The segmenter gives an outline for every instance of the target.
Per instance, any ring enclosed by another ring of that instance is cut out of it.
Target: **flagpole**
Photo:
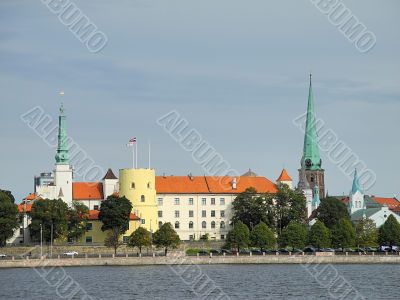
[[[132,148],[132,166],[134,170],[135,167],[135,149],[133,145],[131,146]]]
[[[148,167],[150,170],[151,166],[151,145],[149,140],[148,145]]]
[[[137,162],[138,152],[137,143],[138,143],[136,138],[135,146],[136,150],[135,148],[135,156],[136,154],[135,161],[135,167],[138,168],[138,160]]]

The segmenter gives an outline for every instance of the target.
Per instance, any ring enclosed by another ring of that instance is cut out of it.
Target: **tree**
[[[250,242],[250,233],[249,229],[246,224],[240,221],[239,221],[235,223],[233,229],[228,232],[226,240],[226,243],[228,247],[237,249],[238,253],[242,247],[243,248],[244,248],[248,246]]]
[[[294,250],[295,248],[302,249],[305,247],[307,240],[307,235],[308,233],[306,228],[303,224],[293,221],[291,221],[287,227],[283,229],[281,234],[279,237],[279,243],[281,247],[290,247]]]
[[[381,245],[391,246],[396,245],[400,245],[400,225],[396,219],[393,215],[390,215],[383,225],[379,228],[379,236],[378,240]]]
[[[48,199],[40,199],[33,203],[30,215],[32,220],[30,225],[30,231],[32,238],[37,241],[41,241],[41,228],[43,232],[43,240],[50,243],[51,237],[54,240],[58,238],[66,238],[68,225],[67,223],[68,211],[68,206],[63,200],[59,199],[50,200]]]
[[[252,246],[260,248],[261,252],[264,249],[271,249],[275,248],[276,242],[276,238],[273,232],[265,223],[261,222],[261,223],[257,224],[251,232],[250,234],[250,238],[251,244]]]
[[[179,236],[173,228],[171,224],[172,223],[166,222],[168,223],[165,223],[154,233],[153,238],[153,243],[158,247],[164,247],[165,251],[165,255],[166,257],[169,248],[176,248],[180,245],[180,240]]]
[[[362,247],[375,246],[377,245],[378,235],[378,231],[375,224],[371,219],[367,218],[363,218],[357,222],[355,229],[356,237],[356,242],[358,247]]]
[[[311,226],[309,234],[309,243],[318,249],[323,248],[329,247],[331,242],[331,238],[329,229],[324,225],[325,224],[318,220],[317,219],[316,223]]]
[[[234,224],[240,221],[250,228],[254,225],[264,222],[270,226],[274,226],[274,217],[273,200],[273,196],[269,194],[258,194],[255,188],[250,187],[243,192],[237,195],[235,199],[232,204],[233,210],[233,216],[232,220]]]
[[[291,221],[302,223],[306,220],[307,216],[306,200],[302,191],[298,189],[294,190],[290,189],[286,184],[279,184],[277,188],[277,192],[274,196],[275,202],[275,215],[276,231],[280,234],[284,228],[288,226]]]
[[[122,245],[121,239],[121,235],[125,233],[129,228],[130,214],[132,209],[132,205],[130,201],[125,197],[120,197],[113,195],[107,197],[107,199],[102,202],[100,208],[99,219],[103,224],[101,228],[102,231],[108,231],[109,229],[108,235],[105,241],[106,246],[114,248],[114,252],[116,255],[118,247]]]
[[[71,240],[77,241],[86,231],[87,222],[89,217],[89,211],[88,207],[83,204],[78,202],[74,202],[72,208],[68,208],[68,239]]]
[[[344,219],[350,220],[350,218],[346,205],[338,199],[331,197],[326,198],[321,200],[321,203],[317,210],[317,219],[324,223],[325,226],[332,230],[335,225],[338,224],[339,220]]]
[[[0,190],[0,247],[5,247],[7,239],[11,238],[14,234],[14,230],[19,227],[18,218],[18,207],[14,202],[14,198],[10,192],[6,191]]]
[[[144,228],[142,227],[138,227],[131,235],[128,244],[128,246],[133,247],[138,247],[140,254],[142,251],[142,247],[148,247],[152,245],[152,237],[150,232]]]
[[[335,225],[332,230],[332,243],[335,247],[345,249],[343,248],[352,247],[355,245],[355,231],[351,222],[346,218],[343,218],[339,220],[338,224]]]

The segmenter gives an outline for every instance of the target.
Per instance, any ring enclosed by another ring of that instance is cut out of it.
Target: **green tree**
[[[107,199],[102,202],[100,208],[99,219],[103,224],[101,228],[102,231],[109,231],[107,237],[105,241],[106,246],[114,248],[114,252],[116,255],[118,249],[122,244],[121,239],[121,235],[125,233],[129,228],[130,214],[132,209],[132,205],[130,201],[125,197],[120,197],[113,195],[107,197]]]
[[[331,237],[329,229],[324,225],[325,224],[318,220],[317,219],[316,223],[311,226],[309,234],[309,243],[318,249],[323,248],[329,247],[331,242]]]
[[[180,240],[179,236],[173,228],[171,224],[172,223],[166,222],[168,223],[165,223],[154,233],[153,238],[153,243],[158,247],[164,247],[165,255],[167,255],[168,249],[171,248],[176,248],[180,245]]]
[[[375,246],[377,245],[378,235],[378,231],[375,224],[372,219],[366,218],[362,218],[364,219],[359,220],[356,225],[355,228],[356,238],[356,242],[358,247],[364,247]]]
[[[234,222],[234,227],[228,232],[226,240],[227,247],[234,248],[239,252],[241,248],[243,248],[248,247],[248,246],[250,242],[250,233],[249,229],[246,224],[240,221],[239,221],[235,223]]]
[[[338,224],[335,225],[332,230],[332,243],[334,247],[345,248],[349,247],[353,247],[355,244],[355,231],[352,224],[347,218],[344,218],[339,220]]]
[[[265,223],[261,222],[262,223],[257,224],[252,231],[251,230],[250,237],[251,245],[254,247],[258,247],[262,251],[265,249],[271,249],[275,248],[276,242],[276,238],[273,232]]]
[[[342,202],[336,198],[332,197],[328,197],[321,200],[321,203],[317,210],[317,219],[324,223],[325,226],[332,230],[335,225],[338,224],[339,220],[344,219],[350,220],[350,218],[346,205]]]
[[[284,228],[288,226],[291,221],[302,223],[306,220],[307,217],[306,200],[302,191],[298,189],[294,190],[290,189],[286,184],[280,184],[277,188],[277,192],[274,196],[275,202],[274,210],[276,229],[276,231],[280,234]]]
[[[279,237],[279,243],[281,247],[290,247],[294,250],[295,248],[302,249],[305,247],[307,241],[308,233],[306,228],[303,224],[293,221],[291,221],[287,227],[282,230],[282,232]]]
[[[73,207],[68,209],[68,236],[67,234],[68,240],[70,240],[77,241],[80,237],[84,235],[86,231],[87,222],[89,217],[89,211],[88,207],[81,203],[77,202],[73,202]]]
[[[273,200],[273,196],[269,194],[258,194],[255,188],[250,187],[243,192],[237,195],[235,199],[232,204],[233,210],[233,216],[232,220],[234,224],[240,221],[247,225],[250,229],[254,225],[263,222],[270,226],[274,226],[274,215]]]
[[[53,232],[53,240],[60,238],[61,239],[65,239],[67,235],[68,221],[68,206],[63,200],[59,199],[50,200],[48,199],[40,199],[33,203],[30,215],[32,220],[30,225],[30,232],[33,239],[40,242],[41,236],[41,227],[43,231],[43,240],[46,242],[50,242],[51,238],[51,232]]]
[[[148,247],[152,245],[152,237],[150,232],[144,228],[143,227],[139,227],[132,233],[129,239],[128,246],[132,247],[136,247],[138,248],[140,253],[142,252],[142,247]]]
[[[378,239],[380,244],[382,245],[391,246],[395,245],[399,246],[400,244],[400,225],[396,219],[393,215],[390,215],[383,225],[379,228],[379,232]]]
[[[11,192],[0,190],[0,247],[4,247],[6,245],[6,241],[13,236],[15,229],[17,229],[19,225],[18,220],[18,207],[14,202],[14,198],[11,193]]]

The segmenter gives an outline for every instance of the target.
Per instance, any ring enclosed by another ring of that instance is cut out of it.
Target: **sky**
[[[376,36],[376,44],[369,52],[361,53],[346,37],[310,0],[267,1],[263,0],[193,0],[77,1],[73,2],[107,38],[106,46],[100,52],[92,53],[47,6],[44,1],[2,0],[0,4],[0,88],[1,92],[0,127],[0,188],[12,191],[18,202],[33,189],[33,177],[41,172],[54,170],[56,148],[47,144],[43,137],[21,120],[21,115],[38,106],[56,125],[60,103],[64,102],[67,116],[68,134],[101,169],[112,168],[117,175],[119,169],[132,166],[131,151],[125,146],[130,137],[137,137],[139,167],[147,167],[147,143],[151,140],[151,165],[159,175],[203,175],[205,170],[156,120],[174,110],[194,129],[240,174],[250,169],[274,182],[284,166],[297,184],[303,144],[303,132],[293,121],[304,113],[307,105],[309,73],[313,74],[314,101],[317,116],[376,176],[376,181],[367,192],[374,195],[388,196],[399,195],[400,143],[400,59],[400,2],[395,0],[379,1],[363,0],[341,1],[366,28]],[[321,151],[326,187],[330,194],[349,194],[352,179],[331,159],[327,151]],[[62,98],[59,94],[61,89],[66,93]]]

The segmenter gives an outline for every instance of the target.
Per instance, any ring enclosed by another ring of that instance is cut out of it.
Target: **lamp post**
[[[40,244],[41,250],[40,249],[41,256],[40,254],[40,259],[42,259],[43,253],[43,227],[41,222],[40,227],[40,236],[41,236],[40,240]]]
[[[53,220],[51,223],[51,239],[50,243],[51,241],[50,250],[50,256],[52,259],[53,249]]]

